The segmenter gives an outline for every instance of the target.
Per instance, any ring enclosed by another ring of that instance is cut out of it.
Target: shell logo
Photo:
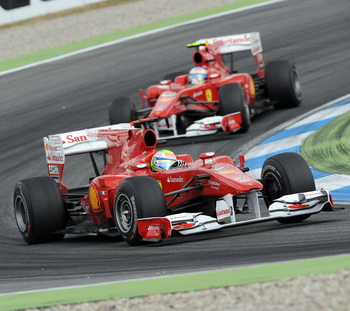
[[[255,86],[254,82],[252,78],[251,77],[249,81],[250,87],[250,94],[251,96],[255,96],[256,94]]]
[[[89,196],[90,204],[93,210],[98,211],[96,210],[101,210],[99,203],[99,199],[95,189],[93,185],[91,185],[89,189]]]

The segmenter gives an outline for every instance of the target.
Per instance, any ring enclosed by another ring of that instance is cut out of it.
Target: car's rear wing
[[[53,151],[57,151],[61,150],[62,156],[66,156],[84,153],[101,151],[108,149],[107,142],[103,139],[101,139],[101,135],[96,135],[103,130],[118,130],[134,128],[128,123],[121,123],[107,126],[81,130],[64,133],[59,134],[51,135],[47,138],[43,137],[45,146],[46,154],[48,157],[48,152]],[[49,149],[51,145],[53,149]]]
[[[212,38],[202,39],[196,41],[196,44],[205,43],[209,45],[222,41],[223,43],[219,50],[220,54],[226,54],[245,51],[251,51],[253,56],[257,55],[263,51],[259,32],[251,32],[253,33],[238,34]]]
[[[109,133],[108,130],[122,130],[134,128],[128,123],[122,123],[124,124],[119,124],[95,128],[75,131],[53,135],[43,138],[44,143],[49,176],[53,178],[62,186],[62,178],[65,160],[65,156],[102,151],[108,149],[108,145],[106,139],[103,139],[102,131],[103,132]]]

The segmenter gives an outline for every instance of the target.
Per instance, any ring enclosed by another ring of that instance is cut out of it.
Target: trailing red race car
[[[202,153],[197,161],[187,154],[174,155],[170,150],[156,150],[158,142],[156,134],[150,127],[151,120],[135,121],[133,128],[125,128],[114,126],[78,131],[50,136],[44,140],[49,176],[26,179],[17,183],[14,192],[14,208],[17,225],[25,241],[30,244],[60,240],[66,234],[81,233],[90,233],[112,235],[121,235],[125,241],[131,245],[137,245],[141,240],[154,241],[169,239],[174,232],[184,235],[206,232],[223,228],[276,220],[282,223],[292,223],[299,222],[316,213],[333,210],[333,203],[327,190],[315,190],[315,183],[309,168],[303,159],[297,153],[286,153],[273,156],[264,163],[260,180],[256,180],[245,173],[249,169],[244,166],[244,157],[240,156],[237,166],[229,156],[216,156],[214,152]],[[63,172],[65,164],[65,157],[82,153],[89,153],[97,176],[90,178],[87,186],[69,189],[63,182]],[[100,174],[95,159],[95,152],[108,151],[104,169]],[[264,198],[268,208],[260,208],[259,198]],[[134,128],[140,126],[145,128]]]
[[[146,91],[140,90],[142,105],[141,109],[137,110],[129,97],[122,97],[114,99],[109,105],[109,115],[111,124],[128,123],[133,120],[147,117],[160,119],[154,129],[160,137],[172,138],[182,136],[194,136],[212,134],[222,130],[229,132],[245,132],[249,129],[251,117],[273,106],[277,109],[296,107],[300,105],[302,98],[301,88],[297,71],[295,65],[289,60],[279,60],[270,62],[265,65],[259,32],[257,32],[199,40],[195,43],[187,46],[196,49],[193,55],[194,66],[189,73],[176,72],[167,74],[160,84],[149,86]],[[252,54],[256,70],[253,74],[239,73],[237,64],[246,60],[240,55],[248,52]]]

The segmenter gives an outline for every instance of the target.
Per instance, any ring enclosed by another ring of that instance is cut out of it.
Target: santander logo
[[[69,143],[75,143],[84,142],[88,140],[86,136],[84,135],[78,136],[74,136],[70,134],[68,135],[67,135],[65,140],[62,140],[62,144]]]

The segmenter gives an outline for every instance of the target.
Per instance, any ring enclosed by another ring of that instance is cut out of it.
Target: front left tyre
[[[17,226],[25,241],[29,244],[34,244],[55,241],[63,239],[64,233],[57,233],[58,230],[65,229],[66,219],[66,213],[60,191],[57,183],[51,177],[35,177],[37,178],[26,179],[21,181],[16,184],[14,192],[14,210]]]
[[[117,190],[114,203],[114,209],[113,213],[116,226],[122,237],[129,245],[135,245],[139,244],[142,238],[138,232],[137,219],[141,218],[156,217],[163,217],[167,215],[167,207],[164,195],[157,181],[149,176],[135,176],[123,180],[120,184]]]

